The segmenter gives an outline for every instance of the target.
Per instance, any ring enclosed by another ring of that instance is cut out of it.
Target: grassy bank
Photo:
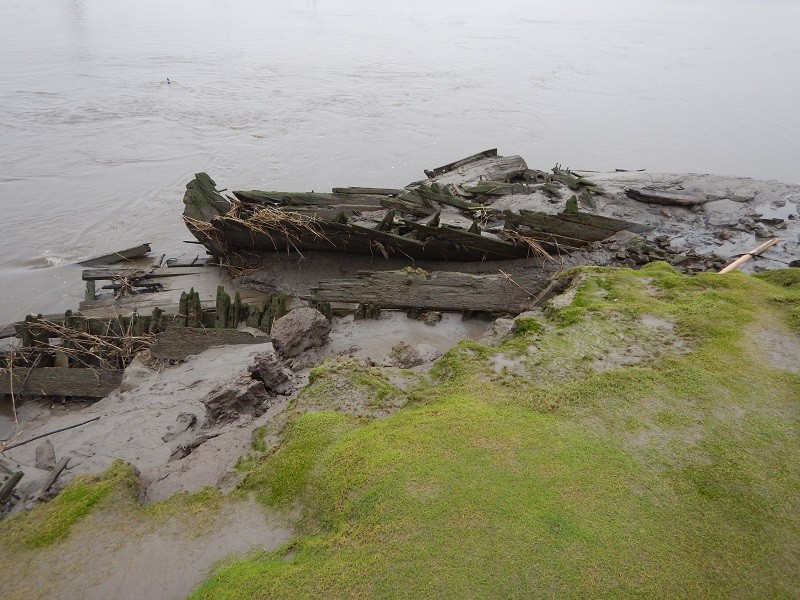
[[[281,446],[269,451],[261,429],[238,467],[247,474],[236,494],[252,495],[267,506],[300,516],[296,538],[283,549],[223,563],[193,595],[194,599],[361,597],[377,598],[654,597],[798,597],[800,588],[800,373],[790,359],[800,343],[800,269],[791,269],[750,277],[742,274],[681,276],[662,263],[635,270],[581,269],[576,287],[542,311],[518,317],[515,332],[497,348],[465,340],[443,356],[415,390],[400,392],[381,371],[357,361],[335,360],[316,367],[308,387],[297,397]],[[185,523],[174,531],[189,536],[188,543],[237,500],[212,489],[142,508],[136,501],[136,473],[118,462],[102,476],[76,478],[54,501],[0,523],[0,541],[9,577],[36,562],[64,561],[63,553],[77,537],[83,545],[118,531],[120,539],[145,535],[163,525]],[[389,417],[375,419],[405,402],[405,406]]]
[[[796,345],[800,287],[797,269],[756,278],[738,274],[683,277],[661,263],[639,271],[586,269],[574,298],[520,321],[517,334],[497,349],[466,341],[439,360],[431,382],[411,394],[408,406],[389,418],[366,421],[327,411],[296,416],[282,448],[256,465],[244,485],[275,506],[303,505],[301,533],[285,551],[253,556],[220,568],[192,598],[425,597],[455,598],[556,596],[651,597],[695,596],[796,597],[800,588],[800,440],[796,431],[800,409],[800,375],[775,366],[758,338],[762,330]]]

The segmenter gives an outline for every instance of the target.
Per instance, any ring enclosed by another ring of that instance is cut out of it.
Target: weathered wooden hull
[[[214,257],[257,253],[320,251],[350,253],[418,260],[487,261],[526,258],[536,254],[568,252],[606,238],[623,229],[636,228],[637,224],[569,210],[562,214],[517,213],[496,210],[487,205],[492,196],[514,194],[530,195],[542,190],[542,184],[558,186],[558,178],[565,179],[572,188],[586,194],[602,192],[589,182],[560,169],[552,176],[530,170],[520,157],[498,157],[496,150],[489,150],[426,173],[435,181],[413,183],[404,189],[372,188],[335,188],[333,193],[258,191],[233,191],[234,199],[227,199],[217,192],[214,183],[206,173],[200,173],[187,186],[184,216],[189,229]],[[436,178],[441,176],[452,178],[470,170],[480,172],[482,179],[473,187],[462,187]],[[466,228],[440,223],[439,215],[445,212],[472,220],[472,226]],[[482,230],[490,220],[492,224],[488,233]],[[406,218],[395,218],[395,212]],[[376,226],[364,226],[379,221]]]

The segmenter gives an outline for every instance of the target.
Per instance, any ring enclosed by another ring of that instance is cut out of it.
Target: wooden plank
[[[94,398],[103,398],[118,387],[122,380],[123,370],[110,370],[106,369],[40,367],[42,368],[13,368],[13,393],[40,396],[64,396]],[[12,394],[12,378],[9,369],[1,369],[0,374],[0,394]]]
[[[382,188],[356,187],[337,187],[332,189],[332,192],[336,194],[362,194],[371,195],[392,196],[396,196],[402,193],[404,190],[400,189]]]
[[[188,356],[195,355],[216,346],[251,344],[262,344],[270,342],[269,336],[263,336],[257,337],[247,332],[230,329],[213,329],[178,327],[168,327],[166,331],[157,336],[157,341],[150,346],[150,350],[153,356],[162,360],[185,360]]]
[[[521,215],[506,209],[504,213],[506,221],[529,228],[534,231],[567,237],[586,242],[600,241],[608,237],[612,234],[609,230],[582,223],[576,223],[559,218],[562,215],[529,214]]]
[[[426,175],[431,179],[440,175],[453,171],[460,167],[485,158],[498,156],[497,150],[496,148],[480,152],[475,154],[448,164],[429,170],[424,171]]]
[[[146,279],[161,278],[194,275],[201,275],[208,272],[202,267],[172,267],[152,269],[149,270],[143,269],[116,267],[99,268],[85,269],[82,273],[82,279],[86,281],[109,280],[117,278]]]
[[[76,263],[83,266],[92,267],[104,265],[109,265],[142,257],[151,251],[150,243],[146,243],[140,245],[83,261]]]
[[[480,196],[487,195],[492,196],[515,195],[530,195],[538,192],[538,186],[533,186],[522,183],[510,183],[494,181],[483,181],[471,186],[464,186],[463,189],[466,193]]]
[[[518,313],[524,311],[539,291],[545,287],[547,280],[545,274],[531,273],[514,277],[515,284],[503,275],[477,275],[455,272],[433,272],[428,274],[402,271],[360,272],[356,278],[351,280],[323,280],[312,291],[312,299],[317,301],[358,304],[367,303],[390,309],[418,308],[423,310],[460,311],[469,310],[502,313]]]
[[[383,195],[355,194],[342,194],[307,192],[287,192],[251,190],[249,191],[234,191],[233,195],[242,202],[265,205],[284,206],[328,206],[340,204],[354,204],[374,206],[376,210],[381,208],[380,203],[387,196]]]
[[[405,225],[430,237],[436,237],[453,242],[463,246],[465,250],[471,250],[478,254],[483,253],[494,255],[504,258],[526,258],[529,254],[529,247],[514,244],[497,238],[470,233],[465,230],[443,226],[433,227],[410,221],[404,221]]]
[[[326,206],[308,206],[276,207],[283,212],[289,212],[299,214],[308,217],[327,220],[333,219],[342,213],[348,216],[361,213],[382,210],[382,206],[377,207],[373,205],[365,204],[354,204],[337,204]]]
[[[640,189],[625,189],[626,195],[635,200],[645,203],[651,203],[663,205],[671,205],[687,207],[703,204],[709,202],[711,198],[700,196],[693,196],[678,192],[671,192],[646,188]]]
[[[463,184],[471,182],[476,184],[481,180],[506,181],[517,176],[523,178],[529,169],[523,158],[519,156],[513,156],[503,157],[499,156],[485,158],[460,167],[456,172],[440,175],[435,179],[442,183]]]

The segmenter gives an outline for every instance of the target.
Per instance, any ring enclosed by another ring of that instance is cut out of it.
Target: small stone
[[[434,326],[441,321],[443,317],[441,312],[435,311],[426,311],[419,316],[418,320],[429,326]]]
[[[35,467],[39,469],[51,471],[55,467],[56,459],[54,448],[52,444],[48,439],[46,441],[38,445],[35,450]]]
[[[390,353],[390,360],[394,366],[402,368],[409,368],[423,364],[425,361],[417,349],[402,341],[400,341],[393,346]]]

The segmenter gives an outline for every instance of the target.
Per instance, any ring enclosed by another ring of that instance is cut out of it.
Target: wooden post
[[[85,302],[91,302],[95,300],[96,288],[96,284],[95,280],[86,281]]]
[[[23,477],[23,472],[18,471],[9,476],[0,488],[0,507],[6,502],[13,492],[16,486]]]
[[[231,301],[229,294],[227,294],[223,285],[219,285],[217,290],[216,303],[215,328],[226,328],[227,326],[228,314],[230,309]]]
[[[187,292],[182,292],[179,300],[179,304],[178,313],[175,318],[175,321],[178,325],[185,326],[187,325],[188,307],[188,296]]]

